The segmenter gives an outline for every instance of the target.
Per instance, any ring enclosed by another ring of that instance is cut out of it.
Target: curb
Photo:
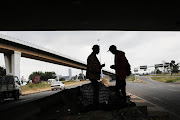
[[[50,89],[48,90],[38,91],[36,92],[23,94],[20,96],[25,96],[31,94],[42,93],[40,92],[52,91]]]
[[[180,84],[180,81],[177,81],[172,84]]]

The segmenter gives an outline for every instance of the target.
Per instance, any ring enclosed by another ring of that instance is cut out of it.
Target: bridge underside
[[[40,31],[49,30],[123,30],[132,31],[136,30],[140,31],[143,30],[151,31],[151,30],[155,31],[159,31],[164,30],[169,31],[180,30],[180,18],[178,14],[178,10],[173,2],[168,1],[168,2],[163,1],[163,2],[158,1],[152,2],[153,1],[137,2],[138,1],[124,2],[126,1],[120,2],[115,1],[109,2],[98,2],[92,1],[86,2],[78,0],[73,0],[71,1],[62,1],[58,4],[54,2],[52,3],[47,2],[43,1],[43,3],[34,3],[32,5],[25,3],[13,3],[11,6],[11,3],[8,3],[8,8],[5,6],[1,6],[0,10],[2,11],[1,13],[0,26],[0,30],[8,30],[12,31],[17,30],[42,30]]]
[[[9,42],[8,44],[6,43],[1,39],[0,40],[0,53],[4,53],[5,57],[6,68],[9,68],[5,70],[7,73],[11,73],[15,75],[15,72],[18,71],[16,76],[19,76],[19,67],[14,65],[19,65],[20,63],[20,57],[24,57],[32,59],[34,59],[46,62],[57,64],[61,65],[75,68],[83,70],[86,70],[86,64],[80,63],[77,62],[69,59],[64,58],[60,56],[58,56],[54,54],[47,53],[47,52],[36,49],[30,48],[26,48],[19,45],[11,45],[15,43],[13,43]],[[115,74],[103,70],[103,73],[107,75],[113,76]],[[17,56],[16,53],[19,52],[21,54],[19,57],[18,56],[16,61],[13,56]],[[13,69],[16,68],[18,69]]]

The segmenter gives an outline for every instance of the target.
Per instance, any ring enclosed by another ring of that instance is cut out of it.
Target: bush
[[[74,80],[68,80],[70,81],[66,81],[69,82],[77,82]]]
[[[62,81],[65,81],[65,78],[63,77],[58,80]]]
[[[24,92],[25,91],[32,90],[36,90],[50,87],[50,84],[47,84],[47,82],[41,82],[37,84],[33,83],[28,83],[27,85],[23,86],[22,87],[22,91]]]

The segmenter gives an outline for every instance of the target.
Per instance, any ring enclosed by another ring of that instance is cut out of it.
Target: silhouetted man
[[[127,72],[127,66],[129,65],[128,61],[125,56],[125,53],[122,51],[117,50],[116,46],[115,45],[111,45],[109,48],[109,51],[113,54],[115,55],[115,61],[114,59],[115,65],[111,65],[110,67],[111,69],[115,69],[116,75],[116,83],[115,90],[116,94],[120,99],[121,97],[120,90],[121,90],[123,101],[126,102],[126,80],[125,80],[128,73]]]
[[[92,48],[93,52],[88,56],[87,61],[87,70],[86,75],[87,79],[89,79],[90,80],[92,84],[94,89],[93,96],[93,103],[94,105],[98,105],[99,103],[99,87],[98,80],[100,80],[100,76],[102,67],[103,67],[106,65],[104,64],[101,65],[96,55],[98,54],[100,50],[98,45],[94,45]]]

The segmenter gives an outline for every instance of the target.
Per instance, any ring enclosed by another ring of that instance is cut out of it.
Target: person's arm
[[[103,67],[105,67],[105,63],[101,65],[101,69]]]
[[[116,69],[116,66],[115,65],[111,65],[110,68],[112,69]]]

